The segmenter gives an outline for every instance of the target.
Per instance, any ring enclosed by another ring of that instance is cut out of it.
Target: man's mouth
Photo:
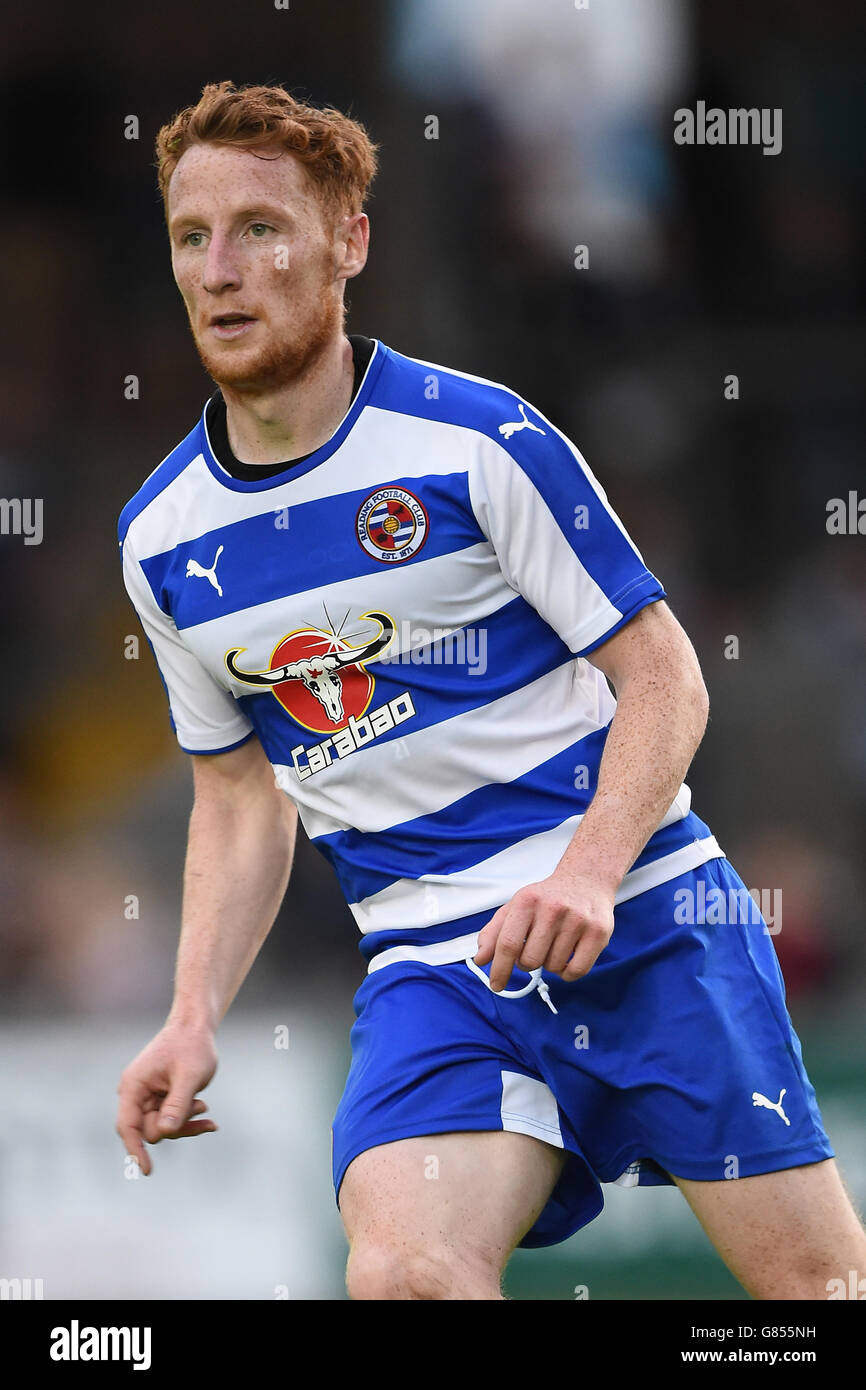
[[[227,313],[213,316],[210,321],[210,328],[220,339],[229,340],[241,336],[257,320],[252,316],[241,313]]]

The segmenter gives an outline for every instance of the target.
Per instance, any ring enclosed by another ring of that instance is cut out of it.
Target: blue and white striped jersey
[[[191,754],[218,754],[256,734],[312,840],[333,865],[361,933],[366,957],[397,947],[401,957],[432,945],[436,960],[461,959],[467,941],[516,890],[553,872],[591,798],[615,701],[604,676],[584,658],[646,605],[665,597],[577,449],[547,418],[505,386],[406,356],[378,341],[359,390],[330,441],[282,474],[246,481],[227,473],[210,448],[205,415],[123,509],[119,530],[125,582],[162,672],[179,745]],[[692,811],[685,783],[618,891],[620,902],[723,853],[708,828]]]

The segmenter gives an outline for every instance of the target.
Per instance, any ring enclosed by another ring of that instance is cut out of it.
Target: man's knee
[[[418,1300],[501,1299],[500,1271],[493,1262],[483,1257],[460,1256],[445,1247],[428,1246],[424,1248],[391,1245],[378,1241],[358,1239],[352,1245],[347,1267],[346,1284],[351,1300]]]
[[[839,1283],[837,1277],[844,1264],[844,1260],[819,1248],[780,1253],[776,1260],[759,1263],[753,1271],[749,1291],[758,1300],[802,1301],[827,1301]]]
[[[849,1221],[839,1222],[840,1230],[828,1233],[820,1228],[811,1230],[801,1241],[781,1252],[776,1273],[768,1275],[763,1282],[764,1287],[758,1296],[763,1299],[825,1300],[830,1297],[840,1273],[853,1263],[858,1268],[866,1268],[866,1236],[852,1207]]]

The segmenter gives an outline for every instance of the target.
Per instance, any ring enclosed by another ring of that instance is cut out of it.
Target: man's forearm
[[[191,814],[185,872],[182,926],[176,965],[174,1002],[168,1020],[215,1030],[236,995],[272,925],[287,887],[295,838],[294,810],[275,788],[273,797],[258,798],[236,805],[210,800],[196,803]]]
[[[600,880],[614,891],[662,820],[682,782],[703,735],[707,720],[707,698],[703,683],[692,671],[678,675],[651,672],[635,674],[617,692],[617,706],[601,760],[596,793],[556,871]]]

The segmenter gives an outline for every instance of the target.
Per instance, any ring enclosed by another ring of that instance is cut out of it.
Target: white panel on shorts
[[[564,1147],[559,1123],[557,1102],[549,1087],[544,1083],[519,1073],[503,1070],[501,1074],[502,1085],[501,1117],[503,1130],[527,1134],[560,1148]]]
[[[635,1161],[629,1165],[619,1177],[614,1180],[614,1185],[618,1185],[627,1188],[639,1186],[641,1166],[640,1161]]]

